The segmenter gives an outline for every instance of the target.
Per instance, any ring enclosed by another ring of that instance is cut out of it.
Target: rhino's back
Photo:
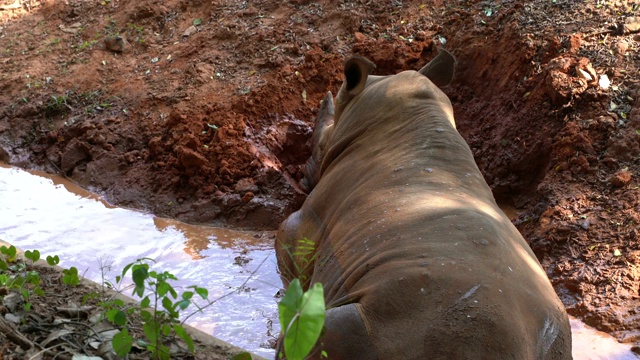
[[[406,348],[403,358],[439,358],[460,359],[467,358],[518,359],[543,358],[542,353],[551,354],[556,341],[561,343],[571,334],[560,303],[542,269],[519,232],[497,207],[492,199],[482,199],[473,194],[473,185],[464,185],[462,181],[477,182],[478,172],[456,183],[447,183],[453,177],[446,176],[433,182],[418,181],[414,175],[403,177],[405,169],[383,174],[385,185],[370,191],[368,182],[376,182],[375,175],[367,180],[362,180],[333,209],[337,215],[329,216],[312,281],[323,283],[329,307],[357,301],[380,358],[393,358],[392,352]],[[331,196],[321,188],[316,196],[330,202],[325,196]]]
[[[510,223],[500,223],[489,217],[474,210],[439,215],[440,219],[417,218],[411,222],[400,220],[394,225],[390,217],[387,221],[358,224],[345,217],[344,222],[350,229],[336,227],[329,236],[330,256],[321,259],[312,281],[324,283],[329,307],[351,302],[359,303],[363,318],[380,358],[394,358],[394,352],[404,348],[402,358],[437,358],[442,355],[449,359],[523,359],[544,358],[542,354],[550,354],[555,341],[563,342],[570,333],[562,307],[538,263],[518,241],[524,241]],[[385,230],[376,233],[374,224]]]

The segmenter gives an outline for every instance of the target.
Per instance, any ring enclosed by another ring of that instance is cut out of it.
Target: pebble
[[[186,29],[182,35],[182,37],[188,37],[192,35],[198,31],[198,29],[193,25],[192,25]]]
[[[104,39],[105,47],[109,50],[111,51],[120,53],[124,51],[125,47],[125,41],[122,37],[118,36],[114,36],[116,37],[108,37]]]

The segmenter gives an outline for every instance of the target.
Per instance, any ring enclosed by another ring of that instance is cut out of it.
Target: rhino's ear
[[[365,58],[358,56],[352,56],[346,61],[344,69],[345,79],[345,89],[349,95],[354,96],[360,93],[364,89],[369,73],[375,68],[375,64]]]
[[[436,86],[441,87],[449,84],[453,77],[455,64],[455,59],[451,53],[444,49],[440,48],[436,57],[423,67],[419,72],[429,78]]]

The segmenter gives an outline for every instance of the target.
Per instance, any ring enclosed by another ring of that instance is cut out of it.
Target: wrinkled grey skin
[[[368,75],[374,66],[366,59],[354,56],[345,63],[345,81],[336,97],[335,109],[331,94],[327,95],[320,111],[313,139],[313,154],[305,170],[306,187],[312,191],[300,210],[283,222],[276,237],[276,252],[280,271],[286,286],[294,277],[301,277],[305,287],[318,282],[323,284],[328,308],[324,333],[311,356],[318,359],[323,349],[333,359],[571,359],[571,333],[567,315],[538,261],[521,235],[498,207],[465,142],[456,130],[451,103],[438,86],[445,86],[453,76],[454,58],[441,49],[438,56],[418,72],[407,71],[391,76]],[[301,251],[303,237],[313,242],[313,253]]]

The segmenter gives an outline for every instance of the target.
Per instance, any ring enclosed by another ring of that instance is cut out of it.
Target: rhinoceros
[[[390,76],[369,75],[375,65],[365,58],[353,56],[344,65],[345,80],[334,101],[329,92],[320,107],[312,142],[312,155],[305,169],[304,187],[311,191],[300,210],[292,214],[281,224],[276,237],[276,254],[280,273],[286,286],[295,277],[301,279],[305,288],[315,283],[323,284],[327,307],[325,329],[310,357],[320,359],[322,350],[332,359],[571,359],[571,332],[567,314],[538,260],[522,236],[498,206],[473,157],[469,147],[456,129],[451,102],[440,89],[453,78],[455,58],[443,48],[433,60],[418,71],[406,71]]]

